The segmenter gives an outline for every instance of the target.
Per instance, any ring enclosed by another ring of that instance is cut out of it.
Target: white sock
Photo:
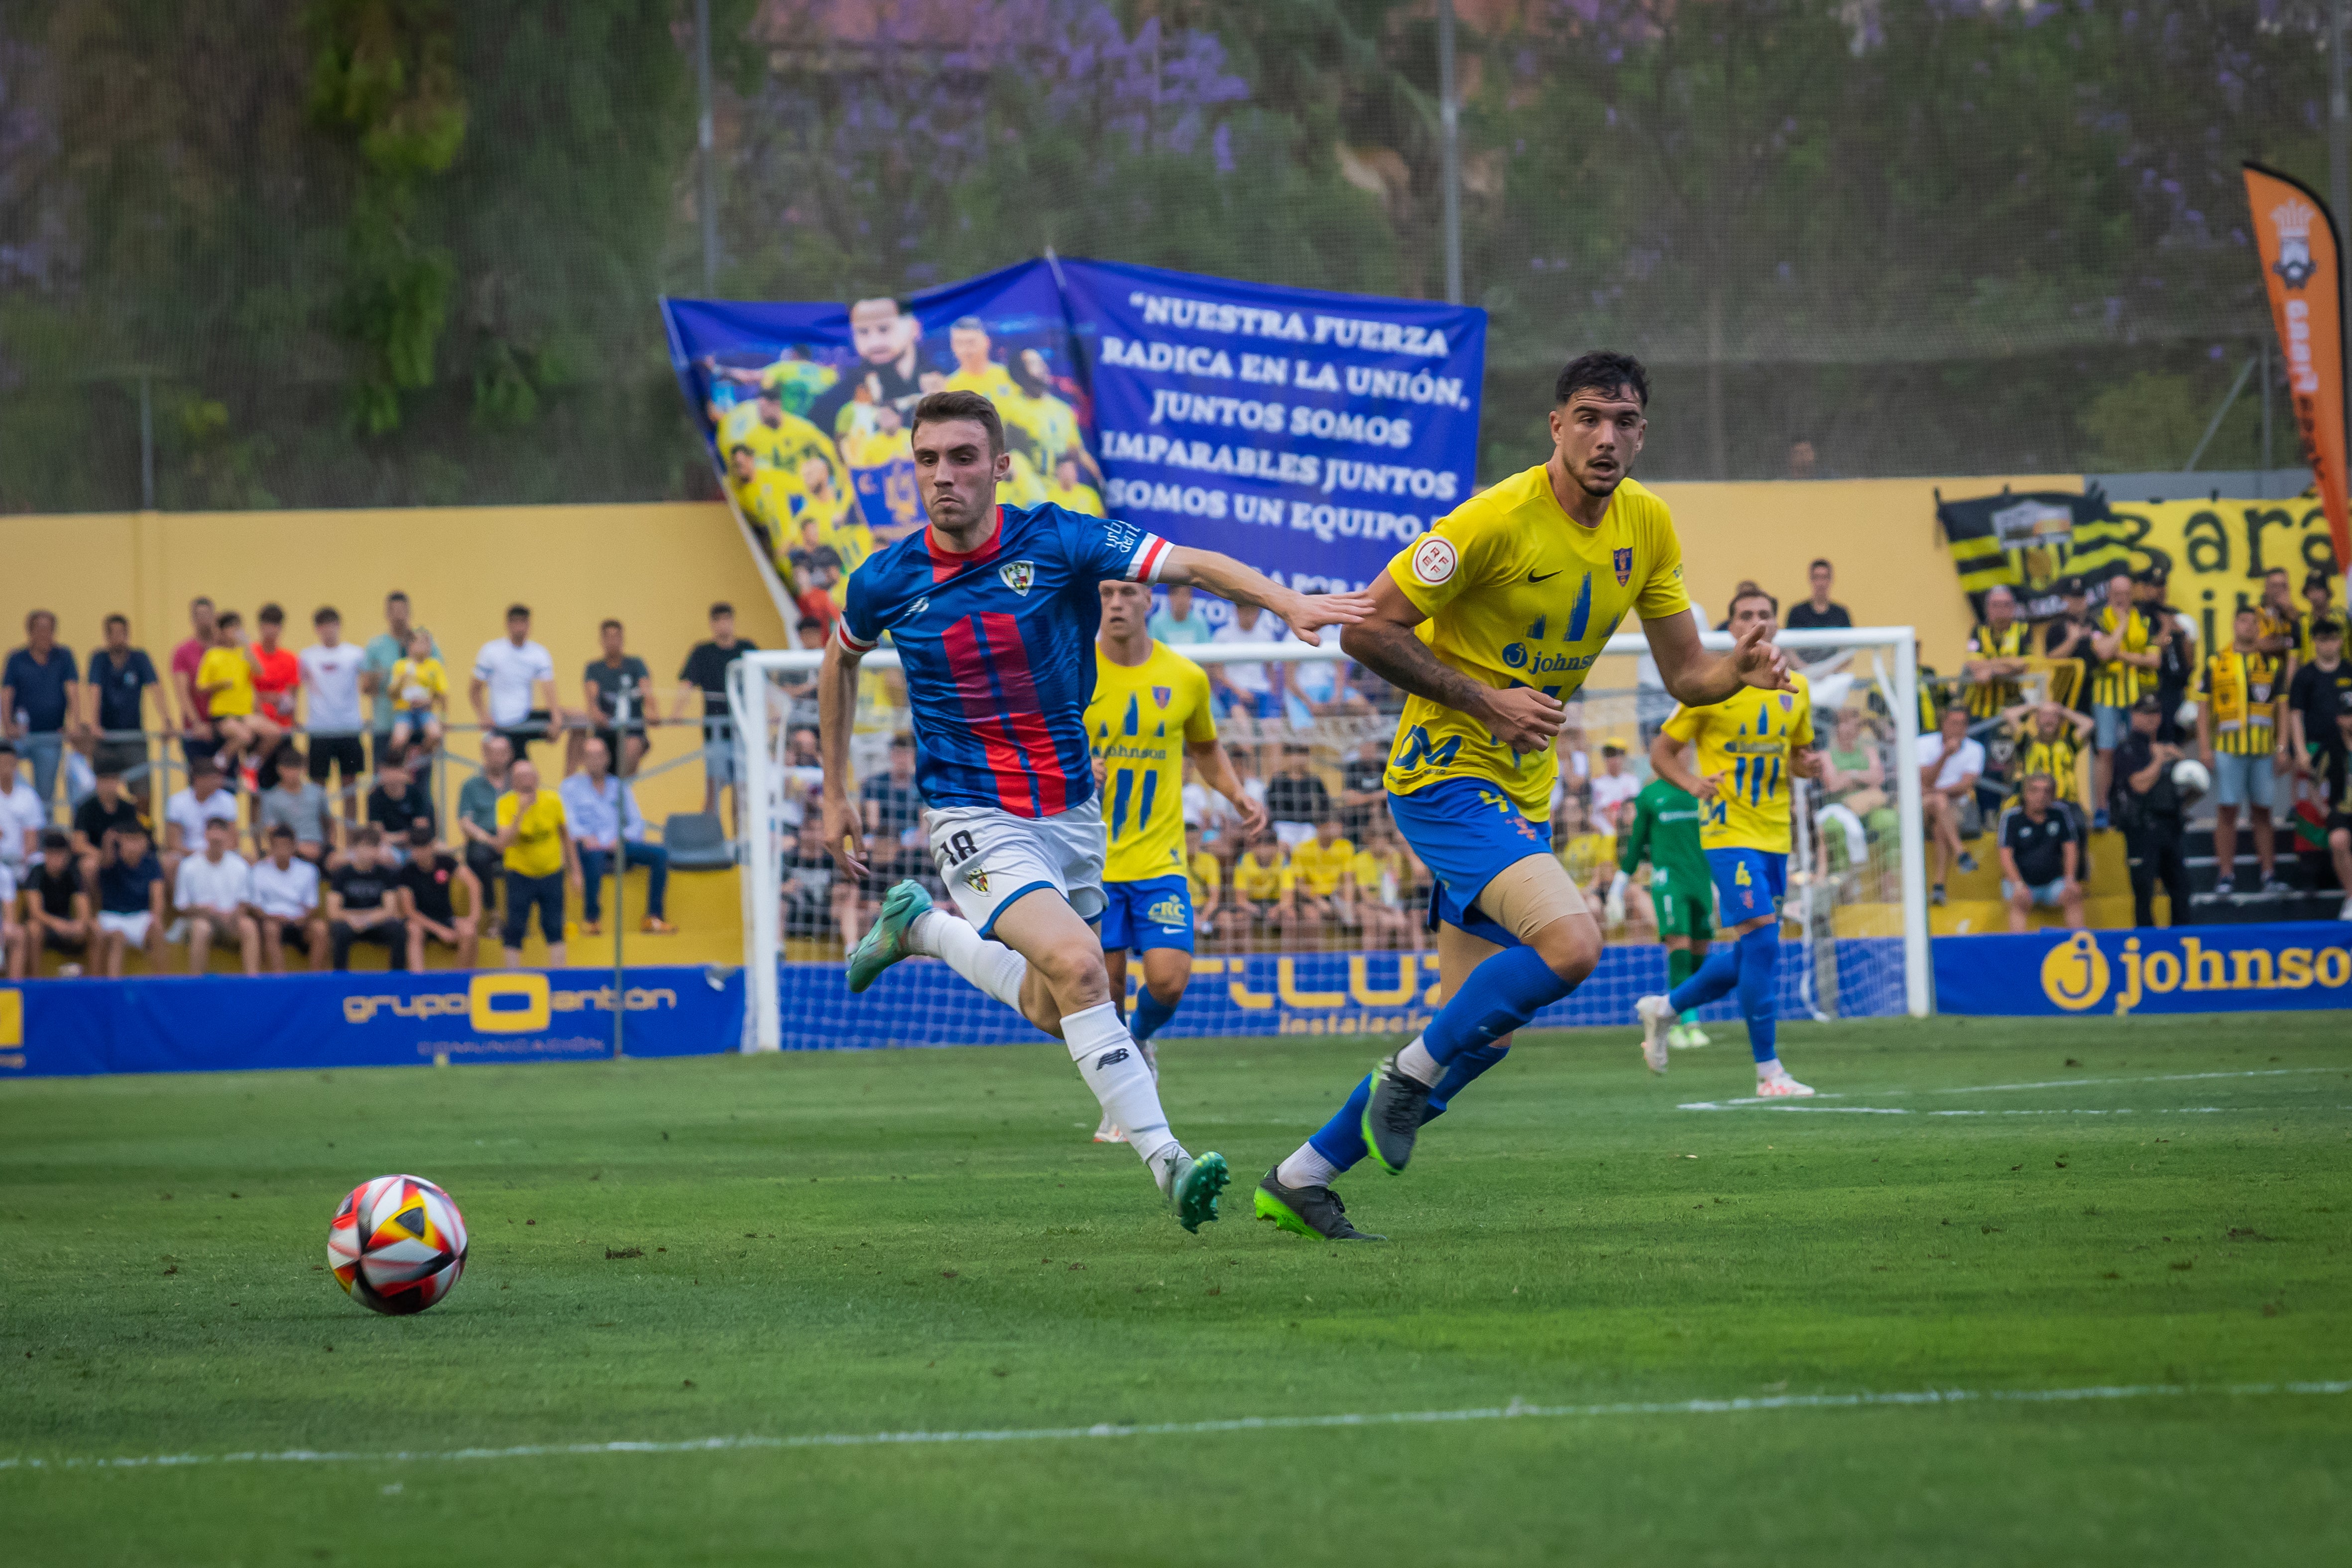
[[[1130,1144],[1165,1188],[1167,1165],[1184,1152],[1170,1129],[1149,1065],[1108,1002],[1062,1018],[1064,1039],[1081,1075],[1110,1120],[1126,1131]]]
[[[1756,1063],[1757,1077],[1759,1082],[1779,1077],[1786,1076],[1785,1069],[1776,1058]]]
[[[939,958],[984,993],[1018,1010],[1021,987],[1028,971],[1027,960],[1006,945],[982,937],[969,922],[934,910],[919,917],[908,927],[904,941],[908,952]]]
[[[1299,1149],[1282,1162],[1276,1171],[1276,1182],[1286,1187],[1326,1187],[1340,1173],[1338,1168],[1316,1151],[1311,1143],[1302,1143]]]
[[[1397,1055],[1396,1061],[1400,1071],[1428,1087],[1434,1088],[1443,1076],[1444,1069],[1426,1047],[1423,1037],[1416,1036],[1412,1041]]]

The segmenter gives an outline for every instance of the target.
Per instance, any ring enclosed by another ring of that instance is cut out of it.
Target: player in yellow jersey
[[[1102,603],[1095,690],[1084,718],[1097,774],[1108,847],[1102,881],[1108,900],[1099,927],[1111,999],[1125,1012],[1127,959],[1130,950],[1142,955],[1143,979],[1128,1027],[1157,1077],[1159,1068],[1150,1037],[1174,1016],[1189,982],[1195,929],[1181,803],[1188,758],[1206,784],[1234,803],[1245,837],[1253,837],[1267,825],[1265,808],[1246,795],[1217,735],[1208,681],[1201,667],[1149,637],[1151,590],[1146,583],[1109,580],[1098,585]],[[1098,1142],[1126,1141],[1107,1112],[1094,1137]]]
[[[760,465],[750,447],[738,446],[730,452],[729,475],[730,491],[745,521],[759,531],[789,593],[798,594],[788,553],[798,539],[797,514],[806,500],[797,480],[780,470]]]
[[[730,409],[719,426],[719,445],[731,465],[734,449],[750,447],[761,467],[778,470],[797,486],[802,463],[811,457],[822,458],[834,476],[835,488],[846,492],[851,479],[834,441],[810,421],[786,411],[773,388],[762,388],[756,399]]]
[[[1677,707],[1651,746],[1653,772],[1699,801],[1701,846],[1713,875],[1721,925],[1732,941],[1717,943],[1705,963],[1669,994],[1641,997],[1636,1005],[1645,1060],[1655,1073],[1666,1071],[1667,1046],[1663,1034],[1680,1016],[1737,990],[1756,1067],[1759,1097],[1809,1097],[1815,1092],[1789,1075],[1777,1058],[1779,905],[1785,889],[1795,781],[1819,775],[1808,681],[1802,674],[1790,674],[1789,689],[1739,691],[1717,704]],[[1769,595],[1752,590],[1733,599],[1730,628],[1737,637],[1772,636],[1778,604]]]
[[[1503,1055],[1514,1030],[1581,983],[1600,959],[1601,931],[1565,868],[1549,854],[1549,798],[1559,770],[1555,744],[1572,695],[1622,619],[1638,615],[1667,691],[1694,707],[1719,702],[1751,686],[1775,691],[1786,687],[1784,657],[1756,626],[1725,657],[1705,652],[1683,584],[1680,550],[1665,504],[1628,477],[1646,434],[1646,372],[1630,355],[1591,353],[1568,364],[1556,382],[1550,458],[1465,502],[1397,555],[1370,586],[1371,614],[1342,635],[1347,654],[1409,695],[1385,775],[1391,817],[1431,873],[1444,1005],[1423,1033],[1359,1085],[1338,1114],[1260,1183],[1256,1212],[1285,1228],[1331,1239],[1357,1237],[1328,1183],[1369,1152],[1391,1173],[1406,1166],[1420,1126]]]

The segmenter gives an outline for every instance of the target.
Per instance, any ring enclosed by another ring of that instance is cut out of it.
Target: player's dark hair
[[[917,403],[909,426],[909,437],[926,423],[971,422],[981,424],[989,435],[991,458],[1003,454],[1006,448],[1003,421],[992,400],[978,393],[963,389],[929,393]]]
[[[506,613],[506,618],[509,620],[519,617],[529,619],[531,616],[531,612],[528,606],[520,603],[509,604]]]
[[[394,590],[387,594],[384,603],[388,605],[395,602],[405,604],[409,603],[409,597],[404,591]]]
[[[1826,570],[1834,571],[1832,564],[1827,558],[1816,558],[1809,563],[1808,574],[1814,570]]]
[[[239,613],[234,610],[227,610],[220,613],[216,618],[216,626],[223,628],[235,627],[242,625],[242,618]]]
[[[282,625],[285,618],[283,608],[273,602],[263,605],[257,613],[258,623]]]
[[[600,623],[599,630],[600,634],[604,630],[624,630],[622,624],[617,618],[607,618]]]
[[[1727,614],[1736,617],[1740,604],[1751,599],[1761,599],[1766,602],[1776,617],[1778,613],[1778,602],[1775,596],[1759,587],[1745,586],[1735,594],[1728,605]]]
[[[339,611],[331,605],[325,605],[319,608],[314,612],[313,620],[314,626],[332,622],[340,625],[341,619]]]
[[[1556,384],[1555,406],[1564,406],[1577,391],[1588,389],[1609,395],[1628,386],[1645,409],[1649,392],[1645,367],[1633,356],[1609,351],[1595,351],[1570,361],[1560,373]]]
[[[710,617],[725,615],[731,617],[736,612],[730,603],[721,601],[711,604],[708,613]]]
[[[109,630],[119,625],[128,630],[130,624],[127,616],[118,613],[107,615],[102,623],[103,628]]]

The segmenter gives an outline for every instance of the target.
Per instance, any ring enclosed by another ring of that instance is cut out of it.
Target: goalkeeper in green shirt
[[[1653,868],[1649,888],[1662,942],[1668,951],[1669,990],[1697,971],[1714,934],[1714,880],[1700,842],[1700,805],[1688,793],[1662,778],[1654,778],[1635,796],[1632,822],[1620,837],[1619,868],[1607,898],[1612,923],[1621,921],[1622,903],[1630,875],[1647,853]],[[1665,1037],[1671,1047],[1702,1047],[1710,1043],[1693,1010],[1685,1012]]]

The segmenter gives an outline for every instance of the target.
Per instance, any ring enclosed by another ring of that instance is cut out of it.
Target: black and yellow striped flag
[[[2095,487],[2086,492],[2004,492],[1992,496],[1948,501],[1937,495],[1937,515],[1961,584],[1981,618],[1984,595],[1995,585],[2010,587],[2021,600],[2021,612],[2032,619],[2056,613],[2055,578],[2062,574],[2101,576],[2118,563],[2128,563],[2127,524],[2110,516],[2104,493]]]

